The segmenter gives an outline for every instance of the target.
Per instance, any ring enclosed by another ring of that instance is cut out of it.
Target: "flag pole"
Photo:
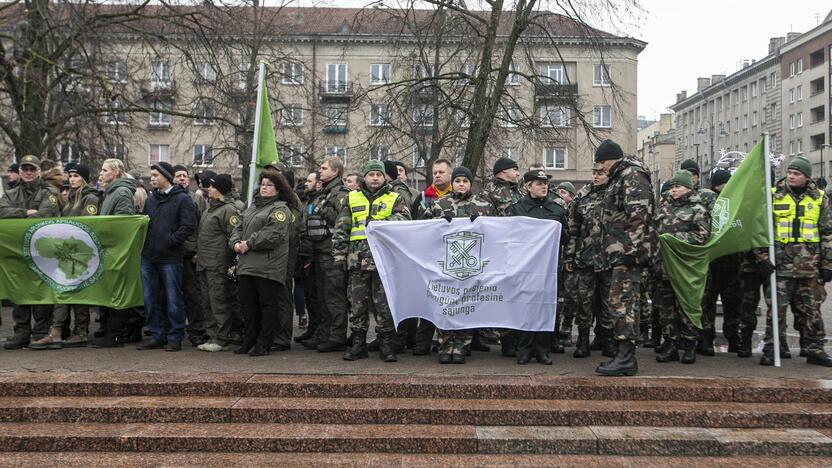
[[[774,233],[773,216],[771,190],[772,185],[771,174],[770,142],[768,131],[763,134],[764,142],[765,174],[766,188],[767,194],[766,199],[769,243],[768,254],[769,260],[776,268],[774,239]],[[779,320],[776,281],[776,269],[771,274],[769,279],[770,285],[770,294],[772,329],[774,364],[775,367],[780,367]]]
[[[251,207],[253,200],[253,188],[255,183],[257,154],[259,144],[259,137],[261,128],[261,110],[262,96],[265,91],[263,86],[265,73],[265,62],[261,61],[259,65],[258,76],[258,81],[257,100],[255,112],[255,118],[254,131],[252,145],[251,160],[249,170],[249,178],[247,198],[247,207]]]

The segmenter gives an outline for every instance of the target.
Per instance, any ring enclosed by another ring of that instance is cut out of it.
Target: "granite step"
[[[832,457],[790,456],[666,456],[565,455],[550,454],[536,455],[490,454],[422,454],[293,452],[273,453],[206,452],[169,453],[129,452],[0,452],[0,465],[7,467],[60,466],[64,468],[89,468],[181,466],[195,466],[211,468],[266,466],[279,466],[283,468],[318,466],[361,467],[373,466],[396,467],[464,468],[473,467],[564,467],[591,466],[595,468],[622,467],[653,467],[684,466],[688,468],[711,468],[715,466],[772,467],[805,468],[816,468],[820,466],[832,466]]]
[[[0,373],[0,396],[192,396],[369,398],[436,398],[487,399],[607,400],[618,401],[691,401],[781,403],[832,403],[832,380],[743,378],[739,379],[701,378],[619,378],[613,379],[589,377],[480,375],[476,376],[340,375],[212,374],[175,374],[133,372],[129,373]]]
[[[134,396],[128,397],[0,397],[0,421],[40,423],[53,422],[110,423],[198,423],[365,424],[393,424],[458,426],[471,425],[505,426],[520,425],[555,426],[580,426],[599,425],[622,426],[686,426],[708,428],[832,428],[832,403],[759,403],[692,401],[607,401],[585,400],[497,399],[402,398],[317,398],[195,397]]]
[[[808,429],[757,429],[677,427],[673,428],[649,427],[581,426],[576,427],[413,425],[210,424],[95,424],[73,423],[1,423],[0,428],[0,451],[8,452],[267,452],[465,454],[518,454],[694,456],[832,456],[832,440],[829,433]]]

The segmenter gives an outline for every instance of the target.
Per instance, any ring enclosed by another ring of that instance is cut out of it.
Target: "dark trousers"
[[[209,317],[210,311],[203,308],[203,299],[201,283],[193,257],[183,259],[182,285],[184,306],[187,319],[187,325],[186,330],[189,337],[193,336],[198,337],[206,335],[206,329],[210,326],[213,321],[213,317]]]
[[[292,315],[287,288],[281,283],[263,278],[241,274],[238,278],[239,292],[245,324],[245,330],[243,340],[243,348],[250,348],[256,345],[265,349],[269,349],[273,343],[288,346],[291,339]]]
[[[346,343],[347,333],[347,323],[349,308],[347,284],[348,284],[348,276],[346,272],[334,267],[332,254],[315,254],[314,261],[316,283],[319,287],[318,294],[323,298],[324,304],[322,311],[318,335],[319,342]]]
[[[301,276],[294,277],[293,286],[293,297],[295,314],[299,317],[303,316],[306,312],[305,307],[305,302],[304,287]]]
[[[15,305],[13,308],[14,336],[30,336],[35,339],[39,339],[48,334],[52,319],[53,306],[49,305]],[[34,320],[34,325],[31,324]]]
[[[543,356],[548,354],[554,340],[555,332],[514,331],[517,335],[517,350],[519,355],[538,356]]]

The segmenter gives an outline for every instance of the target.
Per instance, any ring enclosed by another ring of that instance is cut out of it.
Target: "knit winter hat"
[[[472,172],[467,168],[463,166],[461,166],[454,168],[451,179],[452,183],[457,177],[466,177],[469,182],[473,183],[474,179]]]
[[[220,174],[213,177],[207,181],[209,185],[219,191],[221,194],[226,195],[231,192],[233,186],[233,182],[232,177],[228,174]]]
[[[721,169],[714,172],[711,177],[711,188],[713,188],[723,184],[727,183],[731,177],[731,174],[728,170]]]
[[[802,156],[798,156],[793,159],[788,166],[788,169],[793,169],[801,172],[808,177],[812,177],[812,168],[811,164],[808,159]]]
[[[493,176],[507,169],[514,168],[518,168],[516,161],[506,157],[500,157],[495,163],[493,167]]]
[[[575,195],[577,191],[572,183],[568,181],[564,181],[557,185],[556,189],[561,189],[565,190],[571,194],[571,195]]]
[[[385,174],[385,166],[383,162],[376,160],[370,160],[365,163],[362,168],[362,173],[365,177],[367,173],[373,171],[378,171]]]
[[[156,170],[172,184],[174,183],[174,174],[175,172],[170,164],[166,162],[162,161],[152,165],[151,168]]]
[[[688,171],[692,174],[696,175],[700,175],[700,168],[696,161],[689,159],[682,162],[680,169]]]
[[[396,180],[398,177],[398,168],[395,162],[391,161],[384,161],[385,174],[393,180]]]
[[[693,189],[692,175],[689,171],[685,170],[680,170],[676,172],[671,180],[671,185],[677,185],[685,187],[689,189]]]
[[[623,151],[620,145],[609,139],[602,141],[596,150],[594,159],[595,161],[614,160],[623,158]]]
[[[176,165],[172,167],[174,176],[177,172],[184,172],[189,175],[189,171],[187,167],[183,165],[179,164]]]
[[[90,183],[90,169],[88,166],[81,164],[75,164],[67,170],[67,173],[76,173],[83,178],[85,182]]]

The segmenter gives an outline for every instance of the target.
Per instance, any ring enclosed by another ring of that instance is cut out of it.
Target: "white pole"
[[[255,120],[250,167],[249,168],[249,177],[247,206],[250,207],[253,201],[253,189],[255,181],[258,144],[261,124],[261,107],[262,97],[265,90],[263,86],[265,73],[265,62],[260,61],[258,75],[258,83],[257,100],[255,112]]]
[[[776,267],[774,240],[774,231],[771,189],[772,185],[771,176],[771,164],[769,152],[770,148],[769,134],[766,131],[763,135],[764,141],[764,154],[765,162],[766,200],[768,224],[769,249],[768,254],[770,262]],[[770,293],[774,363],[774,367],[780,367],[780,353],[779,332],[778,309],[776,279],[776,270],[770,274]]]

